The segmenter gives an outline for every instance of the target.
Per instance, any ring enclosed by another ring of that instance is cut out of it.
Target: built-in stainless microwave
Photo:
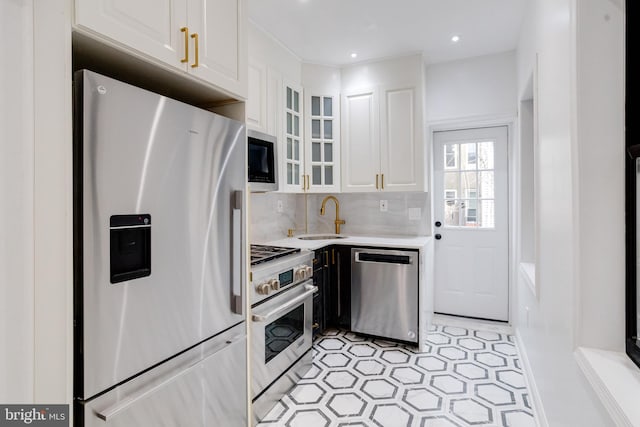
[[[248,178],[250,190],[254,192],[278,191],[277,147],[277,139],[273,136],[252,130],[248,130],[247,134],[248,138]]]

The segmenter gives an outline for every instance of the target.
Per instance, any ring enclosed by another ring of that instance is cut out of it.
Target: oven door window
[[[301,305],[285,314],[269,324],[265,327],[265,363],[267,363],[281,352],[285,350],[299,338],[304,334],[304,304]]]

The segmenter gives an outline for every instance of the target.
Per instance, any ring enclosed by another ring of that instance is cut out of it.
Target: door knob
[[[441,234],[435,234],[435,236],[434,236],[436,240],[440,240],[442,238]]]
[[[435,224],[436,227],[441,227],[442,223],[440,221],[436,221]]]

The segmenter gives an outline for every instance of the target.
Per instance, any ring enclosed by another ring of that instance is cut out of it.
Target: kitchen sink
[[[337,235],[333,234],[328,234],[330,235],[313,235],[301,236],[297,237],[298,239],[303,240],[323,240],[338,239],[342,239],[348,237],[348,236]]]

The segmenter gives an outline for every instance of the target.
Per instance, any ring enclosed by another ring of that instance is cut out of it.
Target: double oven
[[[282,396],[311,368],[312,322],[313,294],[317,291],[317,287],[313,286],[313,252],[297,249],[258,245],[251,245],[251,284],[250,288],[252,309],[251,318],[252,361],[251,365],[254,423],[262,419]]]

